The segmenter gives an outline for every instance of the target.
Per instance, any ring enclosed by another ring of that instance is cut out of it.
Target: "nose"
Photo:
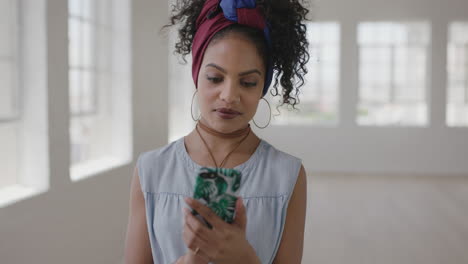
[[[225,85],[221,86],[222,89],[220,93],[220,99],[228,104],[235,104],[239,102],[240,102],[240,93],[238,85],[235,82],[231,81],[225,81]]]

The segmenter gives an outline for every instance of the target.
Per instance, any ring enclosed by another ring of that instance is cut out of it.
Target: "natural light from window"
[[[19,163],[19,123],[20,119],[19,110],[19,88],[18,81],[19,79],[17,41],[18,37],[17,32],[18,21],[17,20],[17,1],[0,1],[0,139],[1,143],[0,160],[0,189],[7,186],[17,183],[17,179]]]
[[[284,106],[280,108],[281,113],[278,117],[275,105],[272,104],[272,109],[273,115],[272,124],[279,125],[297,124],[300,125],[336,125],[338,122],[339,100],[339,83],[340,55],[340,27],[338,23],[332,22],[315,22],[307,24],[307,35],[309,42],[309,47],[310,59],[307,66],[308,72],[305,78],[305,85],[300,88],[301,92],[299,96],[300,102],[296,107],[300,111],[290,110],[293,108]],[[274,102],[278,102],[279,97],[275,97],[267,96]]]
[[[47,127],[48,123],[47,118],[46,56],[45,25],[41,22],[45,21],[45,4],[40,1],[27,1],[5,0],[0,2],[0,208],[45,191],[49,188],[49,159]]]
[[[428,125],[427,100],[427,69],[428,51],[430,36],[430,28],[428,23],[420,22],[403,23],[395,22],[368,22],[359,24],[358,29],[359,61],[359,99],[357,123],[361,125],[372,126],[424,126]]]
[[[70,124],[71,158],[72,169],[71,174],[72,179],[76,179],[97,171],[129,161],[131,156],[130,139],[131,128],[129,75],[130,59],[128,24],[129,20],[128,2],[121,0],[117,1],[105,0],[96,1],[86,0],[69,0],[69,55],[70,113],[71,117]]]
[[[450,24],[449,31],[447,66],[448,79],[447,96],[447,125],[450,127],[468,127],[468,22],[455,22]]]

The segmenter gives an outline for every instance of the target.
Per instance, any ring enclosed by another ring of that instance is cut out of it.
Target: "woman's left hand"
[[[195,252],[198,251],[197,254],[218,264],[243,263],[260,263],[253,248],[246,239],[246,211],[241,198],[239,197],[236,204],[236,215],[232,224],[227,223],[219,217],[209,208],[196,200],[189,198],[185,199],[186,203],[195,210],[207,221],[212,225],[212,229],[210,229],[190,213],[189,209],[184,208],[185,220],[183,235],[184,241],[188,248]]]

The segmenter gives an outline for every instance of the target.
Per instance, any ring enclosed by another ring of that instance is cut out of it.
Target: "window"
[[[1,163],[0,168],[1,175],[0,180],[0,189],[7,186],[17,183],[19,146],[19,123],[20,119],[19,112],[19,88],[18,81],[19,67],[17,45],[18,47],[18,10],[17,1],[0,1],[0,137],[2,149],[0,156]]]
[[[297,124],[336,125],[338,120],[338,95],[339,79],[340,57],[340,29],[338,23],[328,22],[322,22],[318,23],[309,23],[307,26],[307,36],[309,40],[309,47],[310,59],[307,67],[308,73],[305,77],[305,85],[301,87],[301,92],[299,96],[300,103],[297,107],[299,112],[288,110],[286,106],[281,107],[281,114],[276,117],[276,112],[274,111],[272,122],[277,125],[286,124]]]
[[[426,95],[427,87],[427,52],[429,41],[429,25],[425,23],[414,23],[371,22],[358,24],[359,60],[359,102],[357,122],[360,125],[407,125],[422,126],[428,124]]]
[[[451,127],[460,126],[468,126],[468,22],[455,22],[450,24],[449,33],[448,54],[447,58],[448,62],[447,66],[448,74],[447,115],[447,125]]]
[[[25,1],[5,0],[0,2],[0,147],[0,207],[10,204],[47,190],[49,186],[48,178],[49,166],[47,125],[46,72],[45,9],[45,4],[40,1]]]
[[[131,149],[130,80],[129,13],[129,2],[122,0],[117,1],[105,0],[96,1],[86,0],[69,0],[69,74],[71,158],[71,178],[75,180],[114,166],[131,161]]]
[[[169,101],[168,108],[169,106],[168,121],[169,125],[168,142],[174,141],[186,135],[195,128],[195,123],[192,119],[190,110],[193,95],[196,90],[191,72],[192,58],[190,53],[185,59],[188,63],[184,64],[181,55],[174,53],[174,48],[175,44],[178,39],[178,33],[176,27],[170,27],[168,30],[168,38],[169,42],[168,49],[169,80],[168,96]],[[197,94],[193,101],[193,114],[196,119],[200,116],[199,108],[197,101]]]

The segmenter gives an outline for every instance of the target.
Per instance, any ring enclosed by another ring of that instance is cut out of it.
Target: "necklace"
[[[208,127],[204,125],[200,122],[197,122],[196,129],[197,132],[199,136],[202,140],[210,155],[217,169],[218,168],[222,167],[227,159],[240,145],[249,135],[251,130],[249,124],[246,129],[242,129],[231,133],[222,133]],[[223,137],[232,138],[240,136],[244,134],[246,134],[237,144],[235,148],[228,153],[219,166],[218,166],[214,157],[206,142],[199,131],[198,128],[199,124],[202,129],[211,134],[219,137]],[[232,135],[237,135],[235,136]]]

